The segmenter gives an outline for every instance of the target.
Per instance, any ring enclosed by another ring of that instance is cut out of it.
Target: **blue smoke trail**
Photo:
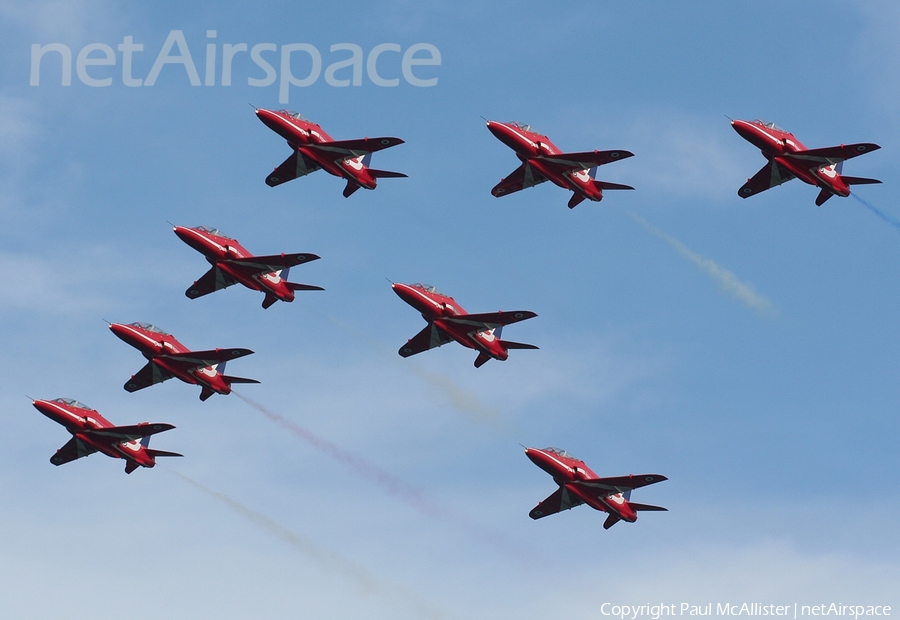
[[[879,217],[899,230],[900,230],[900,221],[885,213],[854,193],[851,193],[851,196]]]

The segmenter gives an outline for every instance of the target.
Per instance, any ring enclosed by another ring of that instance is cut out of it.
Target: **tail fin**
[[[343,195],[345,198],[348,197],[358,190],[361,186],[353,182],[348,180],[346,187],[343,191]]]
[[[278,299],[276,296],[270,293],[266,293],[265,297],[262,303],[262,308],[267,309],[275,303]]]
[[[833,193],[826,189],[822,189],[815,200],[815,205],[820,206],[833,196]]]
[[[372,154],[371,152],[367,152],[363,157],[361,162],[364,166],[368,168],[370,165]]]
[[[572,197],[570,199],[567,204],[568,208],[572,209],[579,204],[584,200],[585,200],[585,196],[581,194],[577,193],[573,193]]]
[[[126,460],[125,471],[126,474],[129,474],[139,467],[139,465],[136,461],[130,460]]]
[[[485,363],[491,359],[491,356],[484,352],[480,352],[474,363],[474,367],[478,368],[485,364]]]
[[[199,397],[201,401],[204,401],[211,397],[215,392],[210,388],[206,386],[203,386],[201,392],[200,397]]]
[[[603,525],[603,529],[607,530],[617,523],[620,519],[619,517],[613,514],[609,514]]]

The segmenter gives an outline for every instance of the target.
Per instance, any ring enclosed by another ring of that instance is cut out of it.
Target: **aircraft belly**
[[[537,159],[531,159],[526,163],[536,171],[559,187],[566,189],[570,189],[570,185],[565,178],[561,177],[554,169]]]
[[[260,290],[259,284],[252,277],[248,277],[239,270],[226,263],[222,262],[217,265],[218,269],[239,283],[252,290]]]
[[[820,185],[820,181],[819,177],[812,173],[807,165],[802,165],[788,157],[775,157],[775,162],[787,170],[796,177],[805,182],[811,185]]]
[[[466,327],[458,326],[454,324],[450,324],[435,318],[434,323],[435,326],[458,343],[468,348],[475,349],[479,348],[473,343],[473,339],[469,335]]]
[[[186,383],[193,384],[197,384],[198,381],[191,373],[185,372],[182,368],[175,364],[171,364],[164,358],[152,358],[151,362],[170,374]]]

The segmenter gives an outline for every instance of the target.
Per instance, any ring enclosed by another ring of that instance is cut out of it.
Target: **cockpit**
[[[531,132],[533,131],[530,125],[521,123],[514,121],[510,121],[509,124],[527,132]]]
[[[56,402],[70,407],[88,410],[94,411],[92,410],[94,409],[76,400],[67,398],[57,398],[51,402]]]
[[[298,112],[283,109],[278,112],[285,115],[298,120],[309,122],[308,119],[306,119]]]
[[[221,237],[227,239],[234,240],[234,239],[226,235],[217,228],[210,228],[203,226],[198,226],[193,229],[208,234]]]
[[[129,325],[154,333],[167,336],[170,335],[152,324],[139,322],[136,322]]]
[[[753,122],[764,127],[774,130],[782,132],[787,132],[784,129],[776,125],[775,123],[758,119]]]
[[[552,447],[548,447],[543,449],[546,451],[555,454],[558,456],[565,458],[578,460],[578,459],[564,450]]]
[[[429,293],[443,296],[447,297],[447,295],[439,290],[435,287],[431,285],[422,283],[416,283],[412,285]]]

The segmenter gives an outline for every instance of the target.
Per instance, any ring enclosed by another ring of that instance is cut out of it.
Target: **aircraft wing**
[[[185,295],[192,300],[200,297],[236,284],[236,281],[221,270],[214,266],[186,290]]]
[[[267,256],[257,256],[223,261],[247,270],[253,273],[269,273],[277,271],[281,269],[294,266],[319,259],[318,255],[306,253],[296,253]]]
[[[173,377],[173,375],[158,366],[152,362],[149,362],[125,383],[124,387],[126,391],[133,392],[140,390],[155,384],[163,382]]]
[[[598,478],[587,480],[581,480],[568,483],[590,492],[599,490],[604,492],[604,495],[610,493],[624,492],[652,484],[667,480],[665,476],[654,474],[644,474],[642,475],[634,475],[614,477]]]
[[[745,198],[762,192],[766,190],[779,185],[795,178],[790,172],[773,160],[768,160],[770,161],[742,186],[738,191],[740,197]]]
[[[537,316],[536,313],[528,311],[510,311],[506,312],[500,311],[493,313],[480,313],[449,317],[441,317],[441,320],[462,325],[470,325],[474,327],[479,331],[485,329],[490,329],[511,324]]]
[[[267,177],[265,181],[270,187],[274,187],[288,181],[307,175],[320,169],[320,166],[312,159],[295,150],[292,154]]]
[[[439,347],[452,341],[448,335],[436,327],[433,323],[430,323],[404,345],[400,348],[399,353],[402,357],[408,357],[433,348]]]
[[[560,487],[554,492],[530,511],[529,516],[533,519],[539,519],[583,504],[584,502],[570,493],[564,487]]]
[[[808,161],[818,167],[835,164],[872,151],[880,149],[879,145],[871,143],[858,143],[860,144],[845,145],[812,149],[784,155],[791,158]]]
[[[183,353],[168,354],[161,356],[170,361],[188,368],[202,368],[248,355],[253,354],[252,350],[241,348],[236,348],[232,349],[220,349],[201,351],[191,351]]]
[[[547,181],[547,178],[542,175],[526,162],[525,162],[506,177],[491,190],[492,196],[499,197],[525,189]]]
[[[612,150],[608,151],[596,151],[572,153],[563,153],[554,155],[540,156],[537,158],[547,162],[575,170],[585,170],[590,168],[634,156],[634,154],[628,151],[622,150]]]
[[[174,425],[162,423],[110,427],[83,431],[84,434],[100,438],[123,442],[138,439],[175,428]]]
[[[97,451],[97,450],[89,446],[76,436],[74,436],[51,457],[50,462],[55,465],[58,466],[89,455]]]
[[[379,137],[377,138],[368,138],[327,142],[323,143],[305,144],[304,148],[314,149],[321,152],[333,153],[336,159],[345,159],[351,157],[357,157],[395,146],[404,143],[402,139],[391,137]]]

